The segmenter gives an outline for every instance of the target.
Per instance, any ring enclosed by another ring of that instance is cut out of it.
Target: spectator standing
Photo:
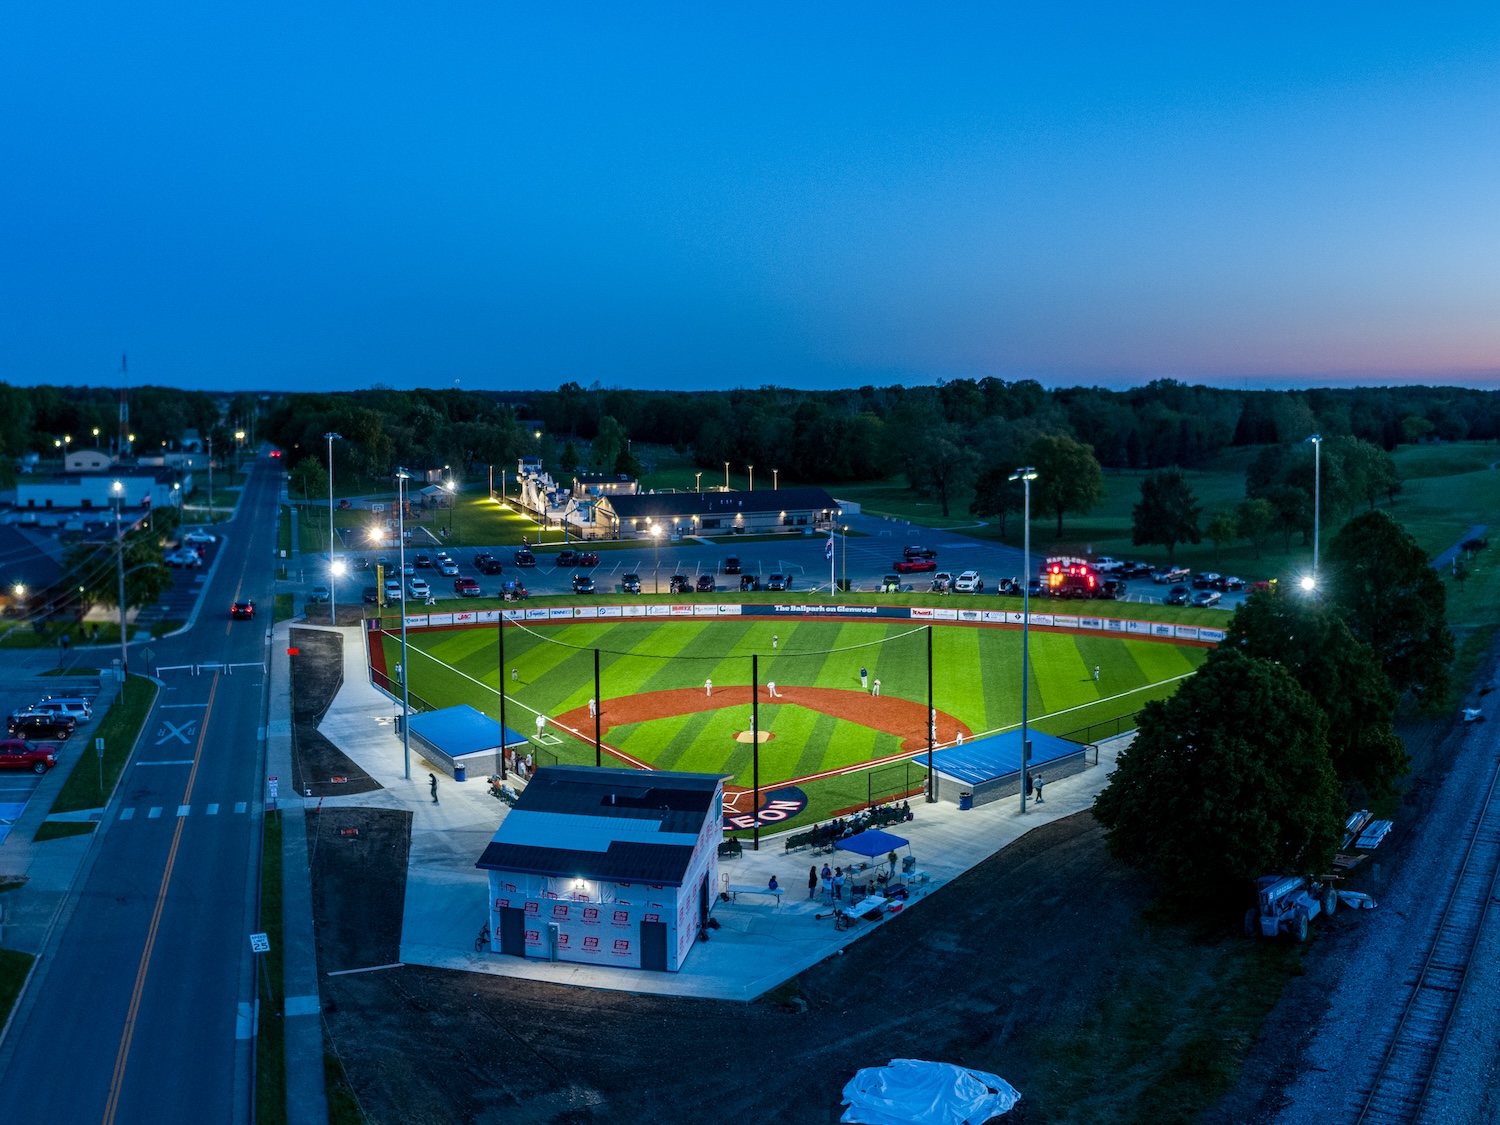
[[[820,873],[824,897],[827,902],[832,903],[832,870],[826,862]]]
[[[819,882],[818,870],[815,864],[810,867],[808,882],[808,899],[811,900],[815,898]]]
[[[1035,799],[1036,804],[1043,803],[1043,792],[1044,780],[1041,775],[1036,775],[1034,779]]]
[[[845,882],[842,867],[835,868],[833,883],[833,896],[836,903],[841,902],[842,898],[842,890]]]

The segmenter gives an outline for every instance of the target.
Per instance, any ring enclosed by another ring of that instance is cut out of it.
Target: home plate
[[[735,740],[740,743],[750,743],[753,741],[763,743],[773,738],[774,734],[771,731],[761,730],[757,732],[758,738],[752,739],[752,734],[749,730],[738,732],[735,736]]]

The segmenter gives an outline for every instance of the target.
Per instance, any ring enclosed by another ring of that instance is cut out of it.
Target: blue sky
[[[778,384],[823,387],[989,375],[1122,386],[1159,375],[1231,385],[1500,379],[1500,7],[1485,5],[855,5],[160,4],[53,3],[10,4],[0,19],[0,380],[107,384],[127,348],[134,380],[214,388],[355,388],[373,384],[524,388],[571,380],[648,387]]]

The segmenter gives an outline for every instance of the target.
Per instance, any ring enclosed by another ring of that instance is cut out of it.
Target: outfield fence
[[[1098,722],[1055,736],[1065,740],[1090,745],[1094,744],[1103,739],[1114,737],[1132,730],[1136,729],[1141,710]]]
[[[867,771],[867,808],[885,801],[905,798],[924,793],[927,770],[909,758],[905,761],[881,767],[872,768]]]

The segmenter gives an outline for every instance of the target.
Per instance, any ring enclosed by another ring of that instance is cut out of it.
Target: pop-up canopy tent
[[[872,858],[883,857],[901,847],[907,847],[909,843],[906,839],[878,830],[868,830],[837,842],[834,847]]]

